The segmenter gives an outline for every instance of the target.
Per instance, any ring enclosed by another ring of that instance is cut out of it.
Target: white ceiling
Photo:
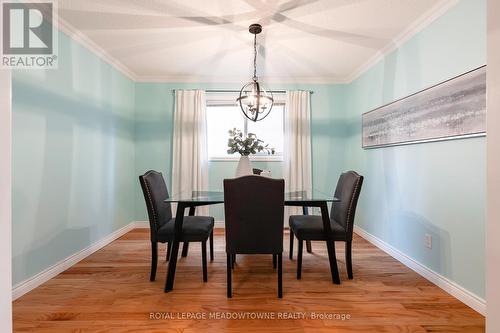
[[[247,31],[250,23],[262,23],[264,31],[258,37],[259,50],[258,74],[263,80],[289,82],[345,82],[351,80],[368,67],[381,55],[391,50],[398,44],[422,28],[458,1],[447,0],[212,0],[60,0],[59,4],[59,16],[65,27],[79,34],[109,59],[138,81],[205,82],[240,82],[251,77],[252,50],[253,36]]]

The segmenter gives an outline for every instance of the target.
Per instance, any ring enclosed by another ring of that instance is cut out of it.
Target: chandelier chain
[[[253,80],[256,81],[257,79],[256,71],[257,53],[256,40],[257,34],[254,34],[254,59],[253,64],[254,68],[253,75]]]

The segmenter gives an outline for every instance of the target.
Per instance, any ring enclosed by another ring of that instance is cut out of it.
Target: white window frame
[[[232,93],[213,93],[207,92],[206,97],[206,107],[215,106],[237,106],[236,99],[238,94]],[[250,155],[249,158],[252,161],[258,161],[281,162],[283,161],[283,153],[277,155]],[[240,155],[234,153],[233,156],[220,156],[208,157],[208,161],[237,161],[240,159]],[[284,113],[286,112],[286,94],[280,93],[278,94],[273,94],[274,101],[274,105],[278,105],[285,106]],[[248,121],[250,121],[241,114],[244,121],[244,125],[243,134],[246,135],[247,133]]]

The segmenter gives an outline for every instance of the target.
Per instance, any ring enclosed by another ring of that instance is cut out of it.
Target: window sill
[[[283,156],[274,156],[270,155],[272,156],[251,156],[249,157],[250,161],[254,161],[259,162],[259,161],[266,162],[282,162],[283,160]],[[222,161],[229,162],[238,162],[241,156],[237,155],[234,157],[209,157],[209,162],[215,161],[216,162]]]

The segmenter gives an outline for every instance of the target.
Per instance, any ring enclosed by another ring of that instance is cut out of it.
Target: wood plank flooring
[[[326,248],[323,244],[314,241],[312,254],[304,253],[302,280],[296,280],[296,254],[293,261],[288,260],[288,234],[283,257],[284,299],[277,299],[277,273],[272,269],[272,256],[239,256],[233,275],[233,299],[226,299],[226,261],[223,230],[217,230],[215,236],[215,261],[208,264],[208,282],[203,284],[199,243],[191,244],[188,258],[179,258],[174,292],[163,294],[166,273],[165,248],[161,246],[159,267],[156,282],[149,282],[150,256],[149,229],[135,229],[51,280],[15,301],[13,305],[14,332],[284,332],[464,332],[469,333],[484,332],[485,318],[356,235],[353,250],[354,280],[348,280],[345,268],[343,244],[338,242],[336,249],[342,285],[331,284]],[[257,316],[268,316],[263,319],[253,319]],[[331,318],[316,318],[325,314]],[[295,320],[284,316],[296,316]]]

